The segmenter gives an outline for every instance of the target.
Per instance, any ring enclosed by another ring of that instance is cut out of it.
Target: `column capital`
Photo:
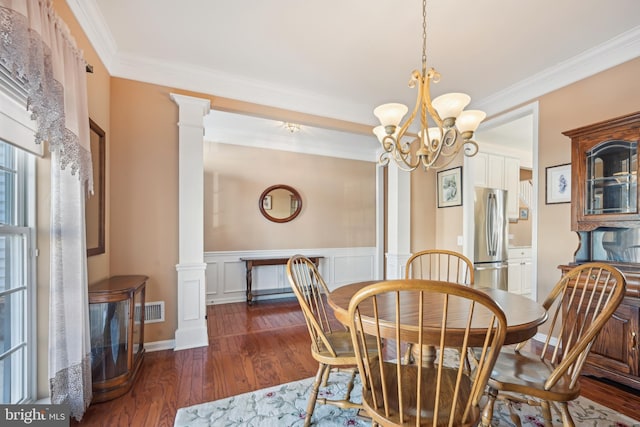
[[[203,127],[202,118],[210,112],[211,100],[172,93],[170,93],[170,98],[179,106],[179,119],[178,126]]]

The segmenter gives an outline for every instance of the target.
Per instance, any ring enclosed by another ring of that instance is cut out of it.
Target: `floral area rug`
[[[303,426],[308,398],[313,384],[313,378],[306,379],[210,402],[179,409],[176,416],[174,427],[203,426],[228,427],[232,426],[253,427],[276,427]],[[579,398],[570,403],[569,408],[577,426],[618,427],[640,426],[640,422],[633,420],[585,398]],[[371,421],[364,416],[360,416],[357,409],[344,410],[331,405],[317,404],[312,417],[312,426],[371,426]],[[349,373],[332,371],[326,388],[321,388],[318,397],[325,397],[329,399],[341,399],[345,394]],[[540,409],[526,405],[514,405],[514,411],[520,415],[523,426],[535,427],[544,425]],[[507,408],[501,401],[496,401],[492,426],[514,426]],[[357,382],[352,393],[352,401],[357,402],[361,401],[361,385],[356,377]],[[558,415],[554,414],[554,425],[563,425]]]

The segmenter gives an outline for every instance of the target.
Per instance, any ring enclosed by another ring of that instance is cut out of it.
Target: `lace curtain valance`
[[[85,62],[66,26],[54,11],[51,0],[0,0],[0,64],[11,72],[14,79],[24,86],[28,98],[27,107],[36,121],[37,131],[35,137],[36,143],[48,142],[49,150],[58,153],[59,165],[63,170],[70,166],[72,174],[78,174],[82,182],[87,182],[89,189],[92,189],[92,167],[89,142],[88,113],[86,89]]]

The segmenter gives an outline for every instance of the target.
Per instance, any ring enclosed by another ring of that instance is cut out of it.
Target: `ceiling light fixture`
[[[483,111],[475,110],[463,111],[470,101],[470,97],[462,93],[451,93],[439,96],[432,101],[430,95],[430,82],[438,83],[440,75],[433,67],[427,70],[426,51],[426,0],[423,0],[422,71],[413,70],[408,86],[412,88],[418,85],[418,94],[416,104],[409,118],[403,125],[399,124],[409,109],[405,105],[396,103],[383,104],[374,109],[374,113],[382,124],[373,129],[384,150],[379,159],[381,165],[387,165],[392,157],[401,169],[411,172],[421,165],[425,170],[442,168],[448,165],[463,147],[466,156],[474,156],[478,151],[478,144],[472,140],[473,134],[486,115]],[[418,136],[406,132],[417,115],[419,110],[421,124]],[[415,160],[411,158],[412,147],[416,141]]]
[[[300,124],[297,124],[288,122],[284,122],[283,124],[286,130],[287,130],[291,133],[295,133],[299,131],[300,131],[301,127]]]

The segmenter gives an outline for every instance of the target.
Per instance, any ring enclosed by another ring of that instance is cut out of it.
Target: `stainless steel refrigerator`
[[[482,188],[476,187],[475,192],[474,215],[474,255],[475,287],[492,287],[507,290],[507,279],[508,267],[507,263],[508,253],[507,247],[508,237],[508,221],[506,207],[507,190]]]

